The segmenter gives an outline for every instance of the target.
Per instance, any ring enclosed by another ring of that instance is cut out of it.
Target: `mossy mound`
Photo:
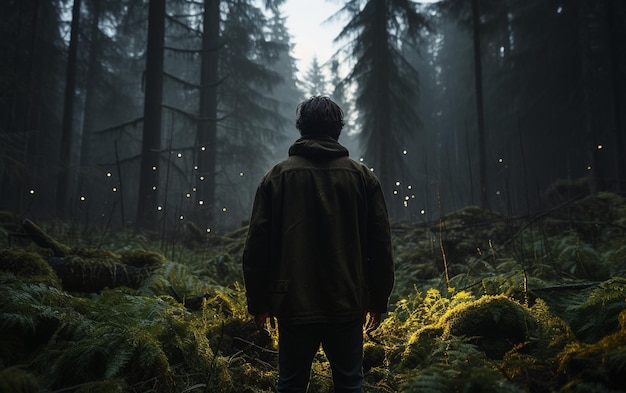
[[[443,328],[442,338],[446,339],[449,335],[467,337],[472,342],[491,359],[502,359],[504,354],[516,346],[528,340],[529,330],[535,328],[536,322],[524,306],[502,295],[496,296],[485,296],[477,300],[460,305],[452,309],[441,319],[440,324]]]
[[[58,288],[62,288],[59,279],[50,265],[46,262],[42,256],[36,253],[17,249],[7,249],[0,251],[0,271],[11,272],[18,278],[26,282],[38,282],[47,283]]]
[[[373,368],[380,367],[384,366],[386,357],[385,348],[381,345],[371,342],[365,342],[363,350],[363,369],[367,372]]]
[[[41,392],[41,388],[37,380],[37,377],[23,367],[19,366],[15,366],[6,368],[0,371],[0,392],[23,393],[37,393]]]

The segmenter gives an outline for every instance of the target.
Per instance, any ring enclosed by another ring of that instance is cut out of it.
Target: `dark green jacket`
[[[394,270],[388,213],[379,181],[367,167],[349,158],[347,150],[332,138],[316,136],[299,138],[289,149],[289,158],[274,166],[261,180],[256,193],[243,259],[244,279],[249,311],[253,316],[268,312],[274,316],[297,322],[334,322],[362,317],[366,311],[386,312],[388,299],[394,283]]]

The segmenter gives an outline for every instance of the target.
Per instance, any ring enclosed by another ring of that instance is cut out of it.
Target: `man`
[[[296,127],[302,136],[289,148],[289,157],[272,168],[262,179],[257,189],[243,259],[243,267],[248,309],[260,331],[266,328],[267,318],[278,318],[279,346],[279,379],[277,389],[279,393],[306,391],[313,359],[321,344],[331,366],[335,392],[360,392],[363,381],[362,361],[363,339],[363,324],[368,332],[376,329],[381,321],[381,314],[387,312],[387,304],[394,280],[391,238],[387,209],[379,181],[367,167],[349,158],[347,149],[337,142],[345,121],[343,111],[328,97],[314,96],[298,105]]]

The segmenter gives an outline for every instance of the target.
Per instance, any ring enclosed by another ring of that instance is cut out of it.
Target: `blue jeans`
[[[363,380],[362,360],[363,352],[363,320],[359,319],[350,322],[332,323],[318,323],[296,324],[285,321],[278,320],[279,338],[279,379],[277,389],[277,393],[302,393],[306,392],[310,376],[312,362],[321,344],[331,367],[335,393],[361,393]]]

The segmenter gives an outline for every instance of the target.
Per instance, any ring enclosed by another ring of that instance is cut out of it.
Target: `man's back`
[[[374,253],[380,256],[390,255],[390,242],[379,242],[375,239],[389,239],[387,213],[378,181],[365,166],[350,159],[346,149],[331,137],[303,137],[290,148],[290,158],[276,165],[262,180],[257,195],[257,204],[268,205],[262,211],[255,207],[259,214],[270,215],[269,244],[263,241],[257,246],[270,248],[271,257],[264,270],[269,273],[269,311],[276,316],[302,322],[323,322],[349,320],[363,315],[368,308],[372,292],[367,278],[373,273],[383,280],[375,285],[387,292],[393,284],[391,260],[376,261],[376,266],[370,267],[368,255]],[[252,226],[257,220],[253,214],[251,224],[251,233],[258,230]],[[377,266],[385,266],[386,271],[371,271]],[[372,298],[372,302],[387,302],[383,299]],[[246,248],[246,255],[254,251]],[[254,243],[249,242],[249,246],[254,248]]]

